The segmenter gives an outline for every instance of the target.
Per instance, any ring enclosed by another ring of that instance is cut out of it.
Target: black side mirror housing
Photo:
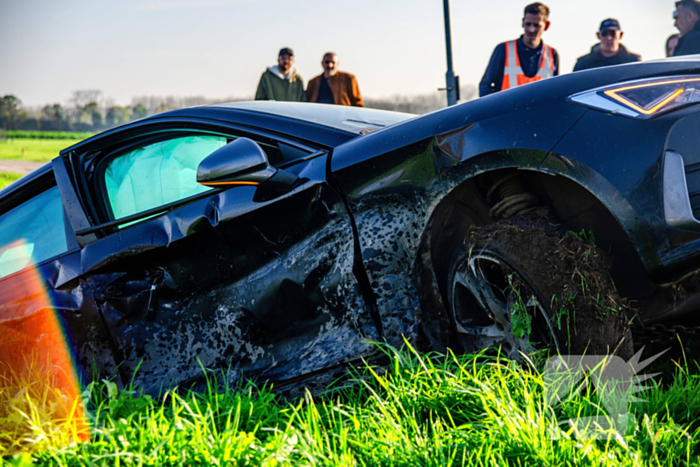
[[[197,183],[207,186],[216,187],[240,185],[258,185],[275,175],[277,170],[269,164],[267,155],[258,144],[247,138],[241,137],[218,149],[205,158],[198,166],[197,175]]]
[[[257,202],[269,201],[290,191],[300,184],[301,180],[297,176],[276,168],[270,165],[266,154],[257,143],[247,138],[241,137],[218,149],[208,156],[199,164],[197,172],[197,183],[207,186],[218,188],[224,188],[232,186],[258,186],[253,200]]]

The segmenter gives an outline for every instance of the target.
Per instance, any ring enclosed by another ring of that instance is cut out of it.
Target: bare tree
[[[82,109],[86,106],[91,103],[98,103],[102,95],[102,91],[95,89],[89,90],[78,90],[74,91],[72,96],[69,101],[72,107]]]

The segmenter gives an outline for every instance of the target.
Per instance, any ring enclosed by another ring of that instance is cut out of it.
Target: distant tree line
[[[130,106],[116,106],[110,98],[104,98],[100,90],[80,90],[74,92],[67,105],[56,103],[34,108],[21,105],[22,101],[17,96],[10,94],[0,97],[0,130],[98,132],[124,124],[154,114],[185,107],[251,99],[232,98],[220,99],[207,99],[203,97],[144,96],[133,98]],[[430,94],[408,96],[398,95],[385,98],[364,98],[367,107],[421,114],[446,107],[446,98],[444,93],[435,92]],[[461,102],[467,101],[476,97],[476,87],[464,85],[461,89]]]
[[[211,100],[201,97],[169,97],[146,96],[133,98],[131,106],[114,106],[112,99],[104,98],[100,90],[80,90],[74,92],[67,105],[58,103],[48,104],[42,107],[28,107],[23,105],[20,97],[10,94],[0,97],[0,130],[53,131],[87,132],[94,133],[118,126],[153,114],[180,108],[213,103],[218,101]],[[237,100],[241,99],[225,99],[219,102]]]
[[[5,95],[0,98],[0,129],[10,130],[95,132],[114,127],[145,116],[149,115],[149,111],[142,105],[124,107],[113,105],[108,105],[108,101],[101,99],[101,91],[93,90],[74,92],[69,104],[65,106],[59,103],[48,104],[42,107],[32,108],[23,106],[20,98],[11,94]]]

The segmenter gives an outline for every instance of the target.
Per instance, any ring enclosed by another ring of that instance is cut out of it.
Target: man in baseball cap
[[[294,53],[292,49],[285,47],[280,50],[278,56],[278,64],[270,67],[262,74],[255,96],[256,100],[291,101],[296,102],[305,100],[305,93],[303,80],[294,67]]]
[[[641,57],[628,51],[620,42],[623,35],[619,21],[611,18],[603,21],[600,25],[597,35],[600,42],[593,46],[590,53],[579,58],[573,70],[576,71],[633,62],[641,61]]]
[[[675,26],[679,31],[681,36],[674,51],[674,56],[700,54],[700,0],[682,0],[676,2],[676,11],[674,12]]]

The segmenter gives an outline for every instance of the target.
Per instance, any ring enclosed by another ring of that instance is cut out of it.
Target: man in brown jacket
[[[307,100],[310,102],[352,106],[364,107],[363,102],[355,76],[338,70],[339,61],[338,56],[334,53],[329,52],[324,55],[322,65],[324,69],[324,73],[314,78],[308,84],[307,91]]]

